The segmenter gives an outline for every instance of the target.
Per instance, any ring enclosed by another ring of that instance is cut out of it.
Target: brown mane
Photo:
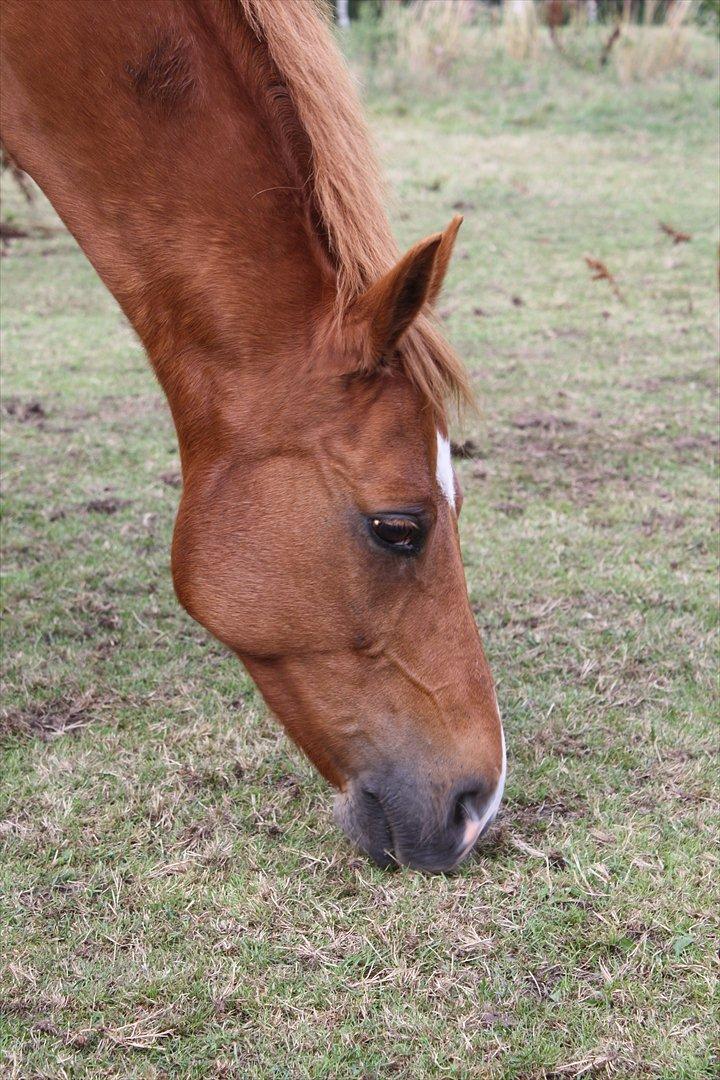
[[[351,76],[338,51],[329,26],[327,6],[323,0],[234,0],[256,37],[266,50],[271,70],[265,92],[265,103],[274,119],[276,135],[295,162],[295,168],[309,205],[311,219],[325,244],[337,276],[337,316],[342,317],[359,295],[398,260],[398,252],[383,205],[381,174]],[[448,397],[458,405],[473,403],[473,396],[466,371],[429,317],[421,315],[404,339],[402,353],[406,373],[440,415]]]

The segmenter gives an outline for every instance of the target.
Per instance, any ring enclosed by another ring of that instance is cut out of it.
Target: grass
[[[21,1077],[469,1077],[490,1078],[641,1077],[699,1080],[717,1075],[716,972],[720,807],[717,765],[716,442],[717,192],[713,78],[684,70],[630,92],[612,74],[586,74],[549,59],[520,73],[509,61],[470,90],[425,99],[370,89],[370,114],[394,188],[397,232],[407,244],[442,225],[460,206],[466,218],[440,315],[472,370],[484,416],[462,434],[476,443],[475,456],[458,463],[466,498],[461,532],[472,600],[497,680],[509,744],[510,770],[505,809],[477,858],[451,878],[380,872],[351,851],[331,821],[328,791],[276,727],[240,666],[185,616],[172,597],[167,552],[177,498],[177,453],[168,411],[131,331],[79,252],[44,204],[28,211],[8,180],[5,216],[30,230],[3,259],[4,397],[4,680],[0,790],[0,1048],[6,1075]],[[585,255],[605,263],[622,295],[591,277]],[[674,245],[658,221],[691,235]]]

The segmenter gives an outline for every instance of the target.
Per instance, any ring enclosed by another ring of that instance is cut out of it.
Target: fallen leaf
[[[659,229],[672,239],[674,244],[686,243],[691,241],[692,238],[690,234],[679,231],[672,226],[664,222],[658,222]]]
[[[615,278],[603,261],[585,255],[585,260],[592,274],[592,280],[598,281],[602,280],[606,280],[612,289],[618,300],[625,301]]]

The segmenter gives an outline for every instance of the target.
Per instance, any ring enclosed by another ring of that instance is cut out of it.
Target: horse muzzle
[[[431,873],[452,871],[467,857],[495,817],[502,797],[504,782],[504,767],[501,775],[491,779],[478,776],[468,776],[444,789],[435,779],[411,777],[396,769],[383,776],[362,776],[335,797],[335,818],[350,840],[383,868],[401,865]]]

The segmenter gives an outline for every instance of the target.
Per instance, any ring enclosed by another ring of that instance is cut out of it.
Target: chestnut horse
[[[427,314],[441,287],[461,219],[398,256],[382,205],[381,185],[353,86],[317,0],[4,0],[2,24],[2,139],[13,158],[41,187],[133,324],[168,398],[179,441],[184,485],[173,538],[172,569],[177,596],[188,612],[240,658],[288,732],[337,791],[336,816],[350,838],[377,861],[443,872],[466,857],[498,809],[505,777],[504,742],[493,682],[469,605],[456,522],[462,498],[450,461],[446,406],[469,395],[467,375]]]

